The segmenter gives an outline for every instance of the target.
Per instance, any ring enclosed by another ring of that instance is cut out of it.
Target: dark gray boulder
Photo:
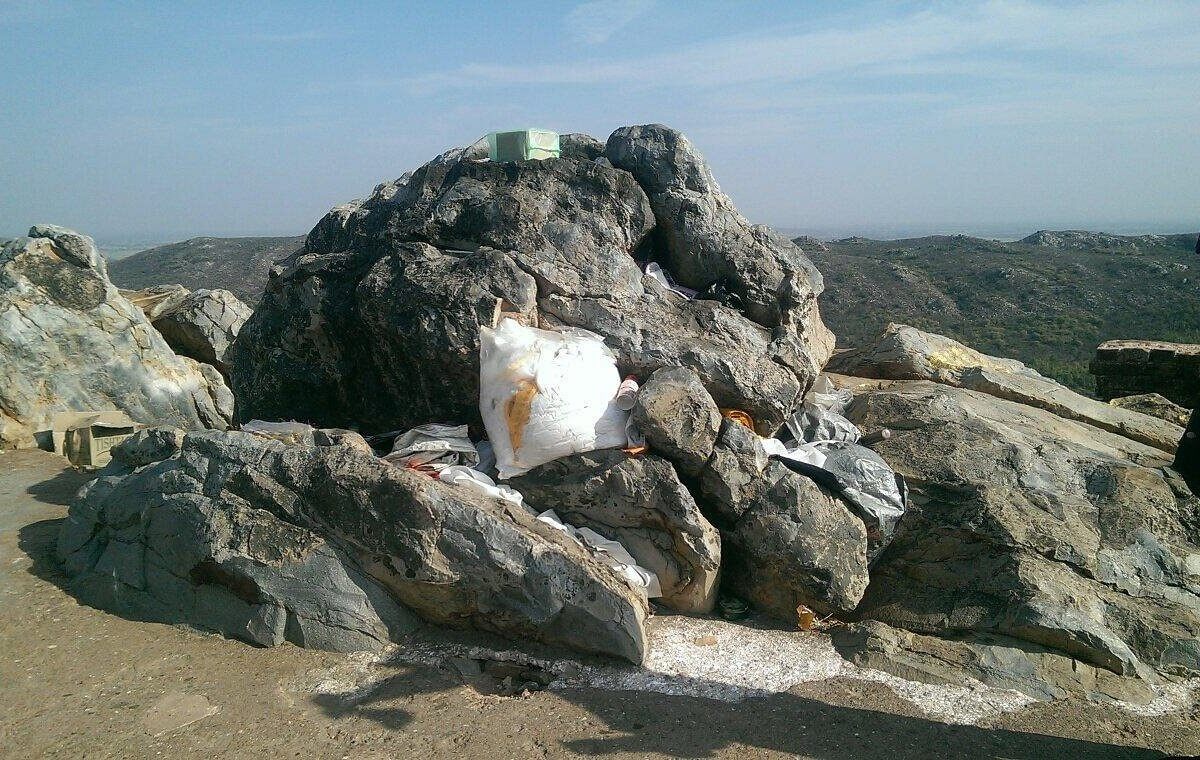
[[[1173,464],[1174,469],[1184,477],[1194,494],[1200,497],[1200,412],[1194,410],[1178,447]]]
[[[711,459],[700,477],[701,504],[722,533],[725,584],[757,607],[784,621],[797,622],[797,609],[801,604],[823,614],[853,611],[868,586],[867,535],[865,527],[842,500],[809,479],[768,458],[755,434],[737,422],[725,419]]]
[[[19,238],[0,248],[0,362],[4,369],[0,390],[0,448],[47,446],[52,420],[57,413],[117,409],[143,424],[169,424],[192,429],[227,427],[233,412],[233,397],[216,370],[175,354],[138,308],[123,297],[108,279],[101,258],[88,237],[55,227],[39,226],[31,230],[43,236]]]
[[[766,433],[777,429],[827,357],[833,344],[808,295],[820,290],[819,276],[803,265],[803,255],[790,249],[763,259],[775,274],[753,275],[757,306],[778,316],[758,322],[736,309],[711,301],[683,299],[642,274],[639,262],[665,255],[656,213],[636,175],[590,156],[589,142],[580,137],[557,160],[493,163],[480,159],[477,148],[451,150],[411,173],[377,187],[369,199],[336,207],[312,230],[303,249],[273,269],[264,298],[236,340],[230,359],[241,419],[292,417],[324,425],[355,425],[368,432],[398,429],[432,421],[459,420],[477,425],[478,329],[492,324],[500,310],[520,312],[542,327],[575,326],[599,333],[617,356],[620,371],[645,377],[663,366],[682,366],[693,370],[718,404],[748,410]],[[742,227],[730,227],[729,247],[743,245]],[[722,244],[718,228],[703,233],[711,246]],[[750,255],[772,250],[759,246],[737,260],[750,267]],[[703,168],[702,159],[692,151],[687,160]],[[796,265],[785,274],[778,261]]]
[[[711,455],[720,429],[721,418],[719,409],[695,373],[687,369],[673,367],[656,370],[641,387],[631,413],[631,419],[644,436],[651,449],[674,462],[680,472],[693,477],[699,474]]]
[[[252,310],[229,291],[220,289],[210,290],[194,290],[172,307],[160,309],[152,323],[176,353],[213,366],[228,378],[230,368],[226,360],[226,353]]]
[[[921,381],[859,385],[846,416],[865,429],[890,428],[894,434],[875,448],[910,486],[910,509],[872,571],[871,585],[854,615],[920,633],[961,639],[982,634],[1003,636],[1056,651],[1090,666],[1151,682],[1155,673],[1200,675],[1200,503],[1170,476],[1165,452],[1099,428],[987,394]]]
[[[332,430],[311,445],[291,446],[247,433],[194,433],[181,437],[148,433],[121,447],[110,466],[73,503],[59,539],[59,553],[73,586],[83,601],[115,611],[194,623],[265,646],[288,640],[302,645],[338,649],[374,647],[412,628],[411,609],[428,621],[552,643],[641,662],[645,652],[646,601],[606,566],[522,508],[391,465],[375,457],[358,434]]]
[[[710,613],[715,603],[721,559],[720,534],[701,513],[690,493],[679,481],[670,462],[657,456],[631,457],[621,450],[604,450],[558,458],[508,482],[525,497],[526,503],[540,510],[552,509],[571,526],[591,528],[605,537],[619,541],[640,565],[657,574],[662,590],[662,604],[679,612]]]

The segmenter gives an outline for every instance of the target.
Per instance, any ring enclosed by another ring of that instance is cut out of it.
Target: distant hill
[[[1200,257],[1195,253],[1196,235],[1122,236],[1076,231],[1059,232],[1043,231],[1012,243],[955,235],[884,241],[856,237],[825,243],[823,251],[798,239],[825,277],[826,291],[821,300],[822,315],[837,335],[839,347],[859,345],[873,339],[890,320],[951,336],[987,353],[1016,358],[1082,392],[1094,392],[1094,381],[1086,368],[1098,344],[1107,338],[1152,339],[1192,343],[1200,342]]]
[[[207,288],[224,288],[232,291],[242,300],[252,306],[259,300],[271,265],[276,261],[291,254],[303,244],[304,236],[292,237],[197,238],[152,248],[109,264],[110,277],[119,287],[136,289],[154,285],[177,283],[190,289]]]

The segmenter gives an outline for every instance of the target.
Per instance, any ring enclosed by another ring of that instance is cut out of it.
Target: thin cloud
[[[590,44],[601,44],[608,41],[614,34],[648,12],[653,6],[653,0],[594,0],[579,4],[567,14],[564,21],[568,34],[575,40]]]

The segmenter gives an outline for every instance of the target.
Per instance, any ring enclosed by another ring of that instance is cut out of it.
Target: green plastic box
[[[560,143],[558,133],[548,130],[532,129],[489,133],[487,137],[489,148],[489,157],[491,161],[514,161],[560,157]]]

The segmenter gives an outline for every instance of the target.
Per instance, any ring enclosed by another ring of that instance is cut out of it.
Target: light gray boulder
[[[33,225],[29,231],[27,237],[49,239],[55,252],[64,259],[80,267],[92,269],[98,272],[107,279],[107,261],[99,251],[91,237],[56,225]]]
[[[217,372],[175,354],[138,308],[122,297],[106,276],[100,257],[87,237],[57,228],[34,227],[32,231],[55,237],[27,237],[8,242],[0,253],[0,448],[46,446],[52,419],[58,412],[115,409],[144,424],[170,424],[190,429],[227,427],[233,411],[233,398]]]
[[[1049,411],[1063,418],[1083,422],[1169,452],[1175,451],[1183,428],[1161,419],[1087,398],[1044,376],[1016,360],[989,356],[944,336],[924,332],[905,325],[889,324],[874,346],[841,353],[828,363],[827,371],[862,377],[902,380],[928,380],[976,391]]]
[[[872,570],[871,585],[855,613],[856,618],[876,620],[917,633],[962,638],[980,634],[1004,636],[1057,651],[1089,666],[1152,683],[1157,672],[1176,675],[1200,675],[1200,503],[1168,468],[1164,451],[1082,422],[986,394],[925,381],[860,383],[846,416],[865,429],[889,428],[894,434],[874,448],[909,483],[911,508]]]
[[[119,289],[120,295],[142,310],[145,315],[152,323],[161,315],[179,306],[188,296],[190,291],[182,285],[176,284],[154,286],[137,290]]]
[[[662,604],[680,612],[709,613],[715,605],[721,558],[721,544],[718,532],[701,513],[690,493],[679,481],[670,462],[657,456],[631,457],[622,451],[610,449],[569,456],[548,463],[508,482],[523,495],[527,503],[540,511],[552,509],[569,525],[589,528],[622,544],[640,565],[657,574],[662,590]]]
[[[379,460],[358,434],[329,430],[310,445],[291,445],[246,433],[146,434],[120,447],[113,464],[74,501],[59,538],[59,554],[81,600],[118,612],[193,623],[266,646],[284,641],[332,649],[373,648],[412,628],[411,610],[430,622],[532,639],[641,662],[645,652],[646,601],[628,584],[570,540],[523,509],[468,488],[452,486]]]
[[[162,309],[153,321],[153,325],[163,336],[176,353],[213,366],[228,378],[230,368],[226,360],[228,350],[252,310],[228,290],[218,289],[193,291],[173,306]]]

